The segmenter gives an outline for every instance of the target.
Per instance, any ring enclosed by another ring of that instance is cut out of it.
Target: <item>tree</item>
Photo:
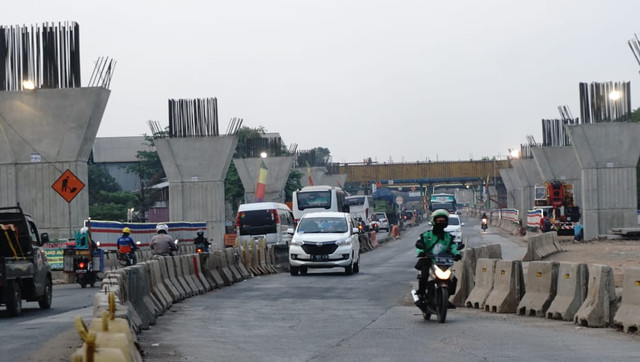
[[[154,205],[160,194],[159,190],[153,189],[148,187],[158,183],[166,176],[159,156],[155,148],[154,137],[145,134],[144,137],[148,150],[139,150],[135,157],[140,161],[136,164],[125,168],[128,173],[138,175],[141,183],[141,187],[140,191],[137,195],[137,201],[135,208],[139,210],[139,215],[145,215],[149,208]],[[166,129],[162,133],[154,135],[157,137],[168,134],[168,130]],[[141,221],[145,221],[143,216]]]
[[[293,192],[302,188],[301,181],[303,174],[295,169],[292,169],[288,176],[287,181],[285,185],[285,202],[292,201],[292,194]]]
[[[104,166],[90,163],[88,168],[89,172],[88,182],[89,198],[89,206],[90,216],[95,219],[103,220],[122,221],[127,221],[127,210],[135,205],[137,196],[133,193],[125,191],[121,191],[121,187],[117,184],[114,178],[109,174]]]

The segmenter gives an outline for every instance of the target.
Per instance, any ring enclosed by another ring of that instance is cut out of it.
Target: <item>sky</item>
[[[0,25],[36,25],[48,22],[76,21],[80,27],[82,86],[87,86],[95,61],[102,56],[117,62],[110,87],[111,93],[97,137],[138,136],[151,133],[148,120],[158,121],[162,127],[168,125],[168,100],[217,98],[220,131],[225,132],[232,117],[242,118],[244,126],[278,132],[286,145],[297,144],[298,151],[326,146],[331,152],[333,162],[360,162],[369,157],[378,162],[455,161],[493,157],[502,158],[533,136],[538,143],[542,141],[541,119],[559,119],[558,106],[568,106],[574,117],[579,117],[579,82],[631,82],[632,109],[640,108],[640,68],[627,43],[640,31],[640,0],[464,0],[452,1],[308,0],[162,1],[22,0],[3,4]]]

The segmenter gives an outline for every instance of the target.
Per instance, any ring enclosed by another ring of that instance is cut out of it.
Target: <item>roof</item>
[[[138,151],[145,150],[149,150],[149,146],[146,143],[144,136],[134,136],[132,137],[110,137],[96,138],[93,147],[93,159],[95,163],[136,162],[140,161],[136,157]]]
[[[323,217],[327,218],[336,218],[343,217],[350,218],[350,214],[349,213],[337,212],[332,212],[326,211],[328,212],[313,212],[307,213],[302,216],[302,218],[319,218]]]
[[[285,204],[273,202],[259,202],[255,203],[248,203],[239,205],[238,212],[247,211],[261,210],[268,209],[274,209],[278,208],[282,209],[286,209],[289,211],[291,211],[289,207]]]

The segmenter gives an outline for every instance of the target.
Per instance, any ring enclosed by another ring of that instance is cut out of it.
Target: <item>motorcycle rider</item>
[[[170,235],[168,235],[168,227],[165,223],[161,223],[156,225],[157,234],[151,239],[150,243],[150,247],[153,251],[153,255],[166,256],[172,256],[174,251],[178,250],[177,246]]]
[[[209,251],[209,247],[211,244],[204,236],[204,231],[198,231],[197,234],[196,238],[194,240],[194,244],[197,249],[198,245],[203,245],[203,249],[206,253],[207,252]]]
[[[420,258],[415,267],[417,269],[421,271],[421,275],[417,292],[419,297],[422,301],[426,300],[427,290],[427,280],[432,262],[432,258],[423,258],[428,253],[434,255],[448,253],[452,255],[455,261],[461,260],[461,255],[458,246],[454,241],[454,237],[449,233],[443,230],[448,226],[449,212],[444,209],[438,209],[432,213],[431,218],[432,229],[421,234],[421,238],[415,244],[417,253]],[[455,291],[457,280],[454,276],[453,283],[453,290]]]
[[[137,256],[135,252],[138,248],[136,244],[133,239],[129,236],[130,234],[130,228],[125,226],[122,230],[122,236],[117,239],[117,246],[119,254],[129,254],[131,261],[132,265],[136,265],[137,261]]]

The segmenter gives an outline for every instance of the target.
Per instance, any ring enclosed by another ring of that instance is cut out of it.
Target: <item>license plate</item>
[[[329,260],[329,256],[327,255],[311,255],[311,260],[316,261],[324,261]]]

